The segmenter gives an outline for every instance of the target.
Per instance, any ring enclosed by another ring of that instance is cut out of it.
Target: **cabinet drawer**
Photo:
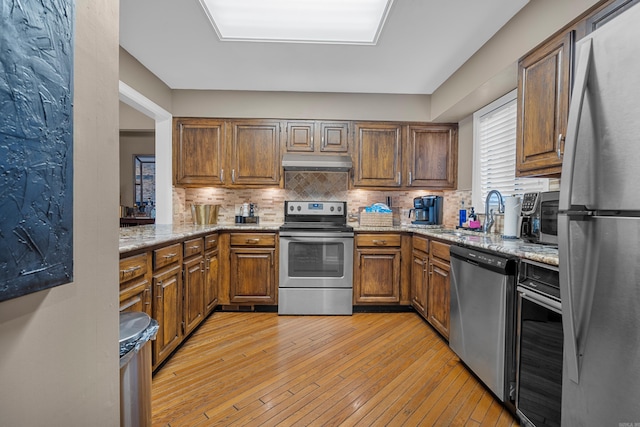
[[[120,261],[119,271],[120,283],[122,283],[141,276],[145,275],[147,271],[147,252],[139,255],[122,259]]]
[[[181,257],[182,246],[179,242],[178,244],[171,245],[154,251],[154,269],[158,269],[167,265],[180,261]]]
[[[184,252],[183,256],[186,258],[194,255],[201,254],[203,249],[203,238],[198,238],[196,239],[192,239],[184,242],[183,248]]]
[[[361,247],[367,246],[378,247],[399,247],[401,244],[401,236],[398,234],[358,234],[356,237],[356,246]]]
[[[433,256],[441,259],[446,261],[450,261],[450,250],[449,252],[450,245],[446,244],[436,241],[431,241],[431,252]]]
[[[275,234],[244,233],[232,233],[230,236],[230,246],[268,246],[272,247],[275,246]]]
[[[219,238],[218,234],[213,234],[204,237],[204,244],[205,250],[216,248],[218,245],[218,238]]]
[[[424,252],[427,253],[429,252],[429,242],[427,239],[420,237],[416,236],[412,236],[412,241],[413,249],[419,250]]]

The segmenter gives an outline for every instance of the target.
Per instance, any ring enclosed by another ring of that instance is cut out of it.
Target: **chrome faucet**
[[[498,199],[498,212],[503,214],[505,210],[503,198],[501,194],[498,190],[491,190],[487,195],[485,203],[485,217],[483,229],[484,233],[489,233],[489,232],[495,221],[494,218],[494,210],[490,206],[491,200],[494,195],[496,195]]]

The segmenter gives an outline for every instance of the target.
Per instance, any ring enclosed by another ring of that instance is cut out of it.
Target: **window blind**
[[[481,213],[485,211],[484,203],[489,190],[497,189],[504,196],[521,195],[527,192],[548,190],[548,179],[538,178],[519,178],[515,176],[517,105],[516,92],[515,90],[478,111],[474,115],[474,176],[472,192],[474,205],[477,211]]]

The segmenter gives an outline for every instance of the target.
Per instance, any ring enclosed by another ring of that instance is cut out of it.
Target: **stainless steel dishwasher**
[[[515,395],[515,312],[517,259],[495,253],[489,253],[470,248],[451,245],[450,249],[451,259],[451,303],[449,345],[469,369],[504,403],[512,409]]]

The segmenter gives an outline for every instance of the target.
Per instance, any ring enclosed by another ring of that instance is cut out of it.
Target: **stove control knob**
[[[342,208],[343,207],[339,206],[337,208],[338,212],[341,212]]]
[[[289,205],[289,210],[292,211],[294,211],[294,207],[292,204],[290,207]]]
[[[298,212],[299,211],[301,211],[301,207],[299,204],[297,207]]]
[[[332,206],[330,208],[331,213],[332,212],[333,212],[335,208]]]

